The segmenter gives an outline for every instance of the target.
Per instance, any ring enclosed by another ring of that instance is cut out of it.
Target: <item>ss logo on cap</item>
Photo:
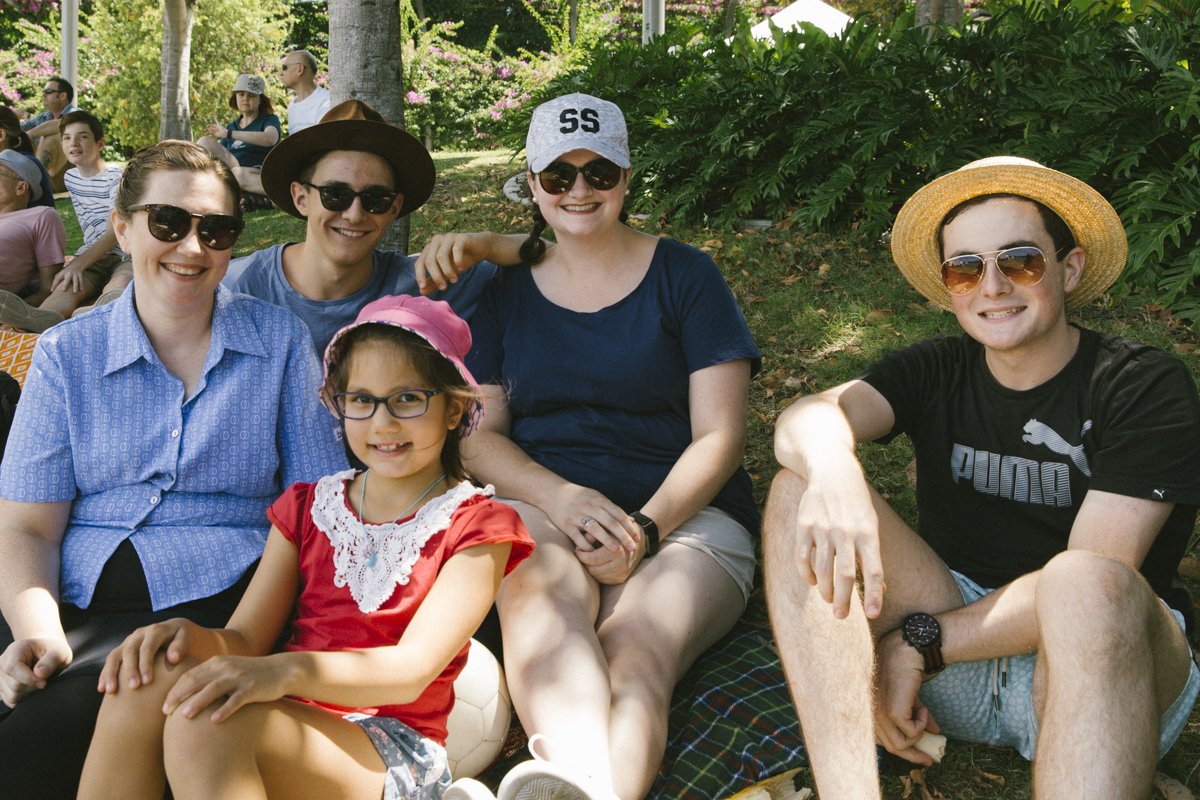
[[[561,133],[568,134],[580,129],[588,133],[597,133],[600,128],[597,110],[590,108],[581,109],[565,109],[560,113]]]

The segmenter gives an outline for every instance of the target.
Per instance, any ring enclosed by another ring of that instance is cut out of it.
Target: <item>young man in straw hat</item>
[[[337,330],[353,322],[362,306],[384,295],[425,293],[449,303],[459,315],[469,319],[485,284],[495,271],[495,265],[485,262],[470,268],[487,257],[515,264],[522,236],[506,237],[483,233],[438,237],[443,246],[430,245],[420,257],[375,249],[394,220],[415,210],[429,198],[436,178],[433,160],[418,139],[389,124],[367,104],[353,99],[333,107],[319,123],[283,140],[265,159],[261,175],[264,190],[278,208],[307,221],[304,242],[275,245],[232,262],[224,282],[230,288],[288,308],[306,322],[319,354]]]
[[[1027,160],[1003,157],[974,162],[921,188],[902,209],[893,228],[892,254],[907,280],[933,303],[953,311],[965,335],[932,339],[886,356],[860,378],[795,403],[779,418],[775,440],[781,470],[772,488],[763,529],[770,611],[820,793],[839,800],[879,797],[875,742],[919,765],[932,761],[916,744],[925,731],[1016,748],[1035,763],[1034,784],[1037,798],[1148,798],[1157,762],[1181,732],[1200,687],[1179,614],[1162,601],[1191,534],[1200,493],[1200,398],[1185,366],[1158,350],[1070,325],[1066,312],[1099,296],[1120,273],[1127,252],[1124,231],[1112,207],[1085,183]],[[911,438],[917,457],[918,531],[911,530],[870,486],[854,451],[855,443],[891,439],[903,432]]]

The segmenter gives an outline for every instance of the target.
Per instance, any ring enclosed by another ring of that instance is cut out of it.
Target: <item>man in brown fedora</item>
[[[932,763],[921,736],[938,730],[949,738],[1012,747],[1034,762],[1034,796],[1041,798],[1148,798],[1157,761],[1178,737],[1200,689],[1180,611],[1168,607],[1173,576],[1193,529],[1200,492],[1200,399],[1186,366],[1161,351],[1071,325],[1066,312],[1103,294],[1125,265],[1126,243],[1120,220],[1105,199],[1081,181],[1024,159],[1001,157],[974,162],[919,189],[899,213],[892,233],[893,258],[909,282],[935,304],[954,312],[964,335],[931,339],[887,355],[860,378],[796,402],[778,420],[774,449],[783,469],[775,479],[764,520],[765,577],[772,620],[821,797],[849,800],[880,797],[875,744],[918,765]],[[916,452],[919,525],[913,531],[871,487],[854,450],[856,443],[889,440],[907,433]]]
[[[522,237],[482,233],[456,235],[457,247],[446,247],[418,261],[418,257],[375,248],[396,218],[411,213],[429,198],[436,180],[432,157],[415,137],[385,122],[380,114],[361,101],[349,100],[331,108],[319,123],[285,139],[268,154],[260,172],[264,191],[277,207],[306,221],[305,241],[276,245],[232,261],[224,283],[232,289],[287,307],[307,324],[319,354],[336,331],[353,321],[363,305],[385,295],[426,293],[450,303],[460,317],[469,318],[488,279],[497,269],[484,258],[515,264]]]

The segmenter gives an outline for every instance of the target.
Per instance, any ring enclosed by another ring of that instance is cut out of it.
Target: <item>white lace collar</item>
[[[347,587],[362,613],[373,613],[393,594],[396,585],[406,585],[423,547],[430,537],[448,527],[451,517],[463,502],[475,496],[492,496],[495,490],[490,485],[482,489],[464,481],[426,503],[406,522],[377,524],[363,523],[346,502],[345,487],[355,474],[353,469],[320,478],[315,488],[311,516],[314,525],[327,536],[334,551],[335,587]]]

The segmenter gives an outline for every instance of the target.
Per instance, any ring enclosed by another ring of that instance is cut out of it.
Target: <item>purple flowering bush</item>
[[[479,50],[467,47],[456,42],[455,35],[462,22],[440,22],[425,27],[414,26],[406,41],[403,55],[407,86],[405,116],[406,127],[415,132],[419,132],[433,148],[444,150],[474,150],[495,147],[505,116],[519,110],[530,100],[530,86],[543,84],[554,73],[555,57],[547,53],[530,54],[520,57],[501,53],[494,43],[494,36]]]

